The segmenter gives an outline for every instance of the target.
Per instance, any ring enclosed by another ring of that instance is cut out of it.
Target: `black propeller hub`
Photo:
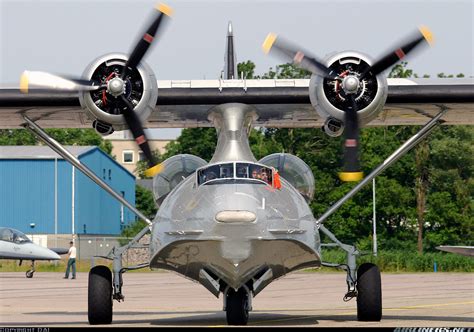
[[[353,107],[351,99],[347,98],[347,94],[354,94],[358,110],[361,110],[368,106],[374,99],[377,93],[378,85],[376,77],[369,72],[364,78],[361,74],[370,67],[363,59],[341,59],[332,63],[328,68],[339,77],[336,79],[324,78],[323,85],[324,92],[329,102],[338,109],[344,111],[349,107]],[[357,84],[356,88],[353,84]]]
[[[139,103],[143,95],[143,81],[138,69],[128,70],[126,77],[121,77],[125,62],[122,60],[111,61],[106,61],[98,66],[92,75],[91,79],[106,87],[105,89],[89,92],[94,103],[102,110],[107,113],[115,115],[123,114],[124,109],[128,107],[120,96],[124,95],[131,104],[135,106]]]

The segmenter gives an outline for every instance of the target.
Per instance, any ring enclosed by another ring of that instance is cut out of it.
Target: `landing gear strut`
[[[382,317],[382,301],[381,280],[380,271],[376,265],[369,263],[364,263],[356,270],[356,257],[360,254],[357,249],[353,246],[341,243],[331,232],[321,225],[320,230],[330,238],[334,243],[325,244],[324,246],[333,247],[337,246],[347,252],[347,264],[322,263],[324,266],[340,268],[346,271],[347,275],[347,279],[348,291],[344,297],[344,301],[348,301],[353,298],[357,298],[357,317],[359,321],[380,321]]]
[[[34,260],[32,260],[31,269],[26,272],[26,278],[32,278],[35,271],[34,262]]]

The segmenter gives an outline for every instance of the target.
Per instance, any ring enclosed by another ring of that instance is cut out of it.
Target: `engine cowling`
[[[120,98],[113,97],[104,90],[97,91],[84,91],[80,93],[79,98],[81,106],[93,121],[93,125],[97,132],[103,135],[109,134],[115,130],[122,130],[128,128],[122,112],[125,107],[124,101]],[[135,106],[134,111],[138,116],[141,122],[145,123],[156,106],[158,94],[157,80],[151,68],[142,60],[139,65],[128,73],[125,78],[122,78],[124,82],[125,97]],[[83,74],[84,79],[96,81],[100,85],[106,84],[117,75],[119,77],[128,58],[126,55],[118,53],[112,53],[99,57],[88,65]]]
[[[321,117],[326,120],[325,124],[323,128],[330,136],[339,136],[343,132],[344,116],[344,109],[346,109],[350,101],[341,94],[342,90],[342,86],[341,81],[328,78],[324,78],[318,75],[312,75],[309,87],[309,94],[312,105]],[[355,98],[358,108],[358,119],[361,126],[373,120],[382,110],[386,100],[388,92],[388,87],[386,78],[382,75],[373,75],[369,73],[364,79],[360,79],[360,84]],[[359,77],[373,62],[367,55],[354,51],[345,51],[328,57],[325,64],[336,74],[342,77],[349,75],[354,75]]]

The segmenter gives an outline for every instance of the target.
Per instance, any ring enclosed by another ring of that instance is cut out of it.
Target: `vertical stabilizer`
[[[236,62],[235,50],[234,48],[233,31],[232,22],[229,21],[228,26],[226,45],[225,58],[224,79],[234,79],[238,78],[236,67],[237,63]]]

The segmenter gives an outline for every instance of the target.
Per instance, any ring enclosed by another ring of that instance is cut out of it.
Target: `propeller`
[[[151,177],[162,171],[163,166],[157,163],[152,153],[142,124],[138,116],[134,110],[134,105],[125,95],[128,76],[140,63],[146,54],[154,40],[159,29],[168,18],[172,16],[173,10],[168,6],[164,4],[160,4],[155,7],[156,12],[155,16],[145,32],[138,41],[130,55],[122,71],[121,75],[117,74],[109,76],[104,84],[101,84],[91,80],[65,78],[55,75],[43,72],[31,71],[25,71],[20,78],[20,90],[24,93],[28,93],[30,87],[46,89],[56,91],[94,91],[103,89],[104,99],[106,94],[114,100],[123,102],[122,114],[136,142],[144,154],[148,162],[149,168],[145,172],[146,176]]]
[[[65,91],[91,91],[98,90],[101,88],[106,88],[106,86],[102,87],[95,82],[90,80],[77,79],[73,78],[64,78],[59,76],[44,72],[36,71],[24,71],[20,79],[20,90],[24,93],[28,93],[30,87],[47,88],[47,89]]]
[[[358,108],[356,96],[360,89],[362,80],[370,74],[375,76],[380,74],[403,58],[410,52],[422,45],[427,43],[431,45],[433,42],[433,36],[429,29],[425,27],[420,27],[418,31],[412,36],[401,46],[390,52],[382,57],[361,73],[349,73],[346,71],[341,73],[337,73],[327,66],[321,60],[288,41],[272,33],[267,36],[262,46],[264,52],[268,53],[272,50],[277,54],[287,59],[291,59],[295,65],[307,70],[314,74],[336,82],[341,88],[341,97],[349,100],[344,111],[344,122],[345,126],[344,135],[344,162],[343,171],[338,174],[342,181],[358,181],[362,179],[363,175],[360,169],[359,154],[359,133]]]

